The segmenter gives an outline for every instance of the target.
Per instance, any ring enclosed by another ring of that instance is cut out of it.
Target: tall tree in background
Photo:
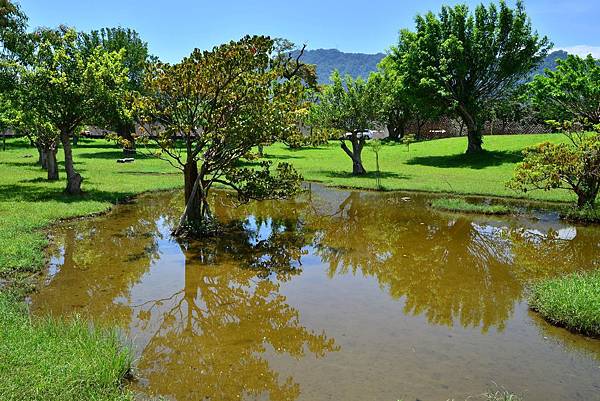
[[[382,107],[381,105],[379,87],[371,84],[361,78],[355,79],[348,75],[343,78],[335,70],[330,79],[332,83],[324,87],[311,111],[311,121],[318,127],[340,131],[339,137],[341,148],[351,158],[353,165],[352,174],[357,175],[362,175],[366,173],[362,160],[362,151],[367,139],[363,133],[370,129],[378,128],[380,124]],[[352,150],[347,146],[346,141],[351,142]]]
[[[529,93],[534,106],[545,119],[554,120],[587,120],[591,123],[600,124],[600,61],[595,59],[590,55],[586,58],[570,55],[564,60],[559,60],[555,71],[548,70],[542,75],[537,75],[529,85]]]
[[[119,27],[115,28],[104,28],[80,35],[82,48],[86,57],[90,57],[98,46],[108,52],[123,52],[122,62],[127,71],[128,79],[125,89],[131,93],[143,92],[145,67],[149,59],[148,45],[139,36],[135,30]],[[116,104],[109,104],[105,112],[108,122],[107,128],[113,130],[122,138],[125,152],[135,152],[135,142],[134,135],[136,127],[132,113],[130,100],[133,96],[125,96]]]
[[[399,43],[392,51],[399,60],[405,74],[407,85],[416,91],[422,91],[433,101],[447,107],[449,111],[460,116],[468,130],[468,153],[482,151],[482,131],[490,105],[505,96],[543,60],[550,47],[550,41],[533,30],[522,1],[518,0],[513,10],[503,1],[488,6],[478,5],[472,14],[467,5],[443,6],[438,16],[431,12],[417,16],[415,33],[408,30],[401,31]]]
[[[26,96],[24,107],[35,110],[36,115],[41,116],[60,133],[60,140],[64,150],[67,180],[66,193],[71,194],[80,194],[82,177],[74,168],[71,139],[83,124],[103,123],[106,117],[103,112],[119,104],[128,78],[122,62],[122,53],[108,52],[99,47],[87,56],[81,48],[77,32],[64,26],[54,30],[44,29],[34,33],[34,47],[31,59],[31,66],[24,71],[22,77],[23,92]]]
[[[155,140],[165,158],[184,173],[185,208],[179,227],[185,224],[197,231],[206,232],[212,217],[208,199],[209,192],[215,183],[234,189],[242,201],[272,198],[284,198],[295,194],[299,189],[300,177],[289,164],[280,163],[274,173],[269,162],[263,162],[256,168],[243,168],[238,161],[253,148],[297,129],[298,113],[304,88],[300,79],[284,58],[278,56],[274,40],[263,36],[247,36],[238,41],[218,46],[209,51],[196,50],[179,64],[173,65],[157,62],[153,63],[146,76],[146,93],[139,96],[136,102],[136,111],[148,139]]]
[[[6,150],[6,135],[9,122],[14,114],[12,108],[13,102],[9,99],[11,91],[15,89],[18,78],[18,73],[19,61],[27,55],[28,37],[26,33],[27,22],[27,18],[20,8],[18,4],[10,0],[0,0],[0,130],[2,134],[2,149]]]

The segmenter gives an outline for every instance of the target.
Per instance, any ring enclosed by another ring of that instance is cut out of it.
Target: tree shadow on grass
[[[433,167],[452,168],[462,168],[481,169],[493,166],[497,166],[505,164],[513,164],[523,161],[522,151],[489,151],[485,150],[478,154],[461,154],[437,156],[419,156],[408,160],[406,164],[413,165],[420,165]]]
[[[100,151],[94,152],[82,153],[75,155],[75,159],[79,158],[86,159],[112,159],[116,161],[118,159],[127,158],[142,159],[146,159],[150,158],[149,156],[139,152],[133,155],[124,155],[122,150],[116,150],[112,151]]]
[[[328,177],[333,178],[341,178],[346,179],[361,178],[374,179],[378,178],[385,179],[393,178],[398,179],[409,179],[410,177],[406,175],[393,172],[386,171],[382,171],[378,173],[375,171],[370,171],[365,174],[361,175],[354,175],[350,172],[332,171],[323,171],[323,170],[319,172]]]
[[[81,196],[72,196],[65,193],[62,185],[59,187],[54,186],[50,187],[46,185],[42,186],[32,185],[27,185],[11,184],[9,185],[0,185],[0,202],[39,202],[56,201],[67,204],[89,201],[93,201],[117,203],[135,195],[135,192],[115,191],[102,191],[93,189],[85,191]]]

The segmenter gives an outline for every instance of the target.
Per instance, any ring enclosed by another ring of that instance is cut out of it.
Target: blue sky
[[[476,4],[481,1],[399,0],[347,0],[343,1],[319,0],[274,1],[228,0],[215,1],[197,0],[20,0],[20,4],[29,17],[31,27],[66,24],[85,31],[106,26],[121,26],[135,28],[149,44],[151,52],[168,62],[176,62],[196,47],[204,49],[242,36],[247,33],[285,37],[297,43],[307,43],[310,48],[337,48],[343,51],[373,53],[385,50],[396,41],[399,29],[412,27],[415,14],[431,10],[438,10],[442,4],[453,4],[461,2]],[[548,35],[557,48],[563,48],[578,53],[592,52],[600,58],[600,0],[526,0],[525,4],[534,26],[539,32]]]

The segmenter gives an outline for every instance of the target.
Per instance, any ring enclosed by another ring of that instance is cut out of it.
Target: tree
[[[42,116],[59,133],[65,156],[65,168],[67,179],[66,193],[71,194],[81,194],[82,176],[75,170],[72,152],[71,139],[83,124],[103,123],[106,119],[105,110],[109,109],[119,102],[128,78],[122,63],[122,53],[108,52],[99,47],[87,56],[81,48],[77,32],[64,26],[54,30],[46,29],[35,32],[31,63],[22,74],[23,93],[27,95],[23,105],[27,109],[35,110],[36,116]]]
[[[3,143],[3,150],[6,150],[6,130],[14,112],[11,108],[13,104],[8,97],[11,95],[8,93],[15,89],[17,80],[18,62],[26,54],[28,39],[26,32],[27,22],[27,18],[20,8],[18,4],[8,0],[0,0],[0,131],[2,131]]]
[[[524,160],[516,169],[513,179],[507,184],[508,187],[526,192],[531,189],[539,189],[547,191],[553,189],[564,189],[574,192],[577,197],[577,206],[581,209],[585,208],[594,209],[596,198],[600,189],[600,133],[585,133],[588,125],[569,122],[562,123],[550,122],[557,129],[563,131],[569,139],[569,143],[563,143],[555,144],[548,142],[527,149],[523,152]],[[600,132],[600,125],[594,128]]]
[[[332,83],[324,87],[311,111],[311,121],[318,127],[337,130],[342,133],[339,138],[341,147],[353,162],[353,175],[367,174],[363,166],[361,154],[366,141],[365,131],[377,127],[381,118],[381,111],[380,96],[376,85],[370,85],[363,78],[354,79],[348,75],[343,78],[335,70],[330,79]],[[352,150],[347,146],[346,141],[351,142]]]
[[[396,141],[404,138],[406,125],[413,117],[415,112],[415,108],[410,95],[407,91],[402,78],[396,70],[390,68],[390,58],[385,58],[380,64],[378,71],[371,74],[369,77],[368,83],[375,86],[378,93],[380,93],[382,120],[387,127],[389,134],[389,139]]]
[[[119,27],[115,28],[104,28],[80,35],[82,50],[87,57],[91,56],[98,46],[108,52],[119,52],[124,49],[122,64],[127,70],[128,79],[125,89],[129,93],[143,92],[145,66],[149,59],[148,45],[139,36],[135,30]],[[135,121],[133,117],[129,100],[132,96],[122,96],[116,104],[109,104],[112,108],[106,110],[108,128],[115,131],[122,140],[125,152],[135,152],[135,142],[134,135],[136,128]]]
[[[416,31],[401,30],[399,45],[391,50],[400,63],[408,86],[433,102],[446,107],[449,112],[458,114],[468,129],[468,144],[467,153],[482,151],[482,130],[491,104],[502,98],[517,84],[527,76],[533,68],[543,60],[551,46],[548,39],[533,31],[521,0],[517,1],[516,8],[512,9],[502,0],[497,5],[492,3],[487,7],[479,4],[472,14],[466,5],[444,6],[438,16],[431,12],[416,17]]]
[[[194,50],[191,55],[175,65],[158,62],[151,65],[145,80],[146,94],[141,94],[136,101],[136,112],[144,129],[143,139],[155,141],[161,150],[159,155],[184,172],[186,208],[179,227],[184,223],[203,232],[213,220],[208,201],[209,191],[216,183],[236,190],[240,201],[289,197],[299,190],[300,177],[288,163],[280,163],[272,173],[270,162],[262,162],[255,168],[243,168],[238,161],[253,148],[297,129],[298,112],[303,91],[301,79],[291,72],[286,58],[276,57],[274,40],[263,36],[246,36],[240,40],[216,47],[209,51]]]
[[[590,55],[586,58],[570,55],[564,60],[558,60],[556,71],[546,70],[544,75],[538,75],[528,86],[530,96],[534,105],[545,118],[554,120],[571,119],[586,119],[590,122],[596,124],[600,123],[600,63]]]

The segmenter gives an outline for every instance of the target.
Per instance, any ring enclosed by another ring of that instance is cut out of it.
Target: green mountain
[[[318,49],[314,50],[306,50],[302,58],[305,63],[314,64],[317,66],[318,83],[329,83],[329,78],[332,72],[336,69],[340,71],[343,75],[348,74],[354,77],[361,77],[366,78],[371,72],[376,70],[379,62],[385,57],[384,53],[371,54],[355,53],[348,53],[342,52],[336,49]],[[556,60],[567,58],[567,52],[560,50],[551,53],[534,72],[534,75],[542,73],[547,68],[554,69],[556,66]]]
[[[317,65],[317,74],[319,83],[329,83],[329,78],[331,74],[335,69],[339,70],[342,75],[348,74],[354,77],[361,77],[366,78],[373,71],[377,70],[377,65],[386,55],[382,53],[375,54],[349,53],[342,52],[336,49],[319,49],[315,50],[306,50],[302,58],[305,63]]]

